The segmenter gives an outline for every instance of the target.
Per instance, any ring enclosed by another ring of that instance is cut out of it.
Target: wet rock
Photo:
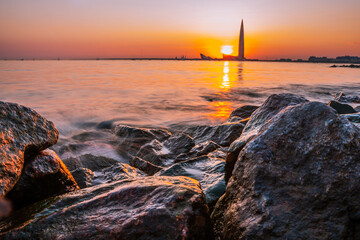
[[[18,208],[52,196],[61,194],[79,189],[79,188],[73,177],[64,164],[54,152],[50,150],[44,150],[34,157],[26,161],[25,165],[20,178],[16,184],[6,197],[11,200],[14,205]]]
[[[211,158],[220,158],[225,160],[226,159],[226,155],[228,151],[228,147],[221,147],[223,148],[219,148],[214,151],[209,153],[210,154],[206,154]]]
[[[347,104],[343,104],[339,102],[335,101],[331,101],[328,103],[328,107],[329,106],[336,110],[338,114],[345,114],[356,113],[356,110],[354,108]]]
[[[205,194],[207,203],[213,205],[225,191],[226,186],[224,178],[224,172],[225,162],[223,159],[215,158],[211,158],[207,156],[203,156],[195,158],[175,164],[170,167],[165,169],[161,171],[156,174],[158,176],[184,176],[193,178],[199,181],[202,188]]]
[[[165,165],[165,157],[166,159],[167,155],[169,152],[168,150],[164,148],[162,143],[155,139],[149,143],[145,144],[141,146],[139,151],[135,154],[134,155],[150,163],[158,166],[162,166]],[[135,157],[131,157],[128,162],[130,162]]]
[[[45,149],[53,145],[57,142],[59,134],[53,123],[47,120],[31,109],[17,104],[2,102],[0,100],[0,196],[3,196],[11,190],[20,177],[24,162],[24,159]]]
[[[109,167],[118,163],[118,161],[114,159],[103,156],[98,156],[91,154],[85,154],[78,157],[74,158],[73,157],[65,159],[63,161],[67,168],[71,171],[75,170],[79,168],[87,168],[93,171],[96,171],[105,168]]]
[[[134,157],[130,159],[129,164],[134,167],[146,173],[151,176],[155,174],[157,172],[163,169],[163,168],[159,166],[145,160],[138,157]]]
[[[245,125],[241,123],[225,123],[225,124],[209,126],[205,125],[192,127],[186,130],[185,129],[185,133],[191,136],[194,140],[196,145],[197,144],[208,141],[212,141],[221,146],[229,146],[233,141],[239,137]]]
[[[360,103],[360,97],[358,96],[348,96],[341,92],[340,93],[336,93],[335,96],[335,101],[349,103]]]
[[[290,94],[274,94],[269,96],[265,102],[258,109],[254,111],[244,129],[240,137],[240,133],[237,139],[233,142],[229,148],[226,159],[225,176],[226,182],[231,175],[232,170],[235,163],[238,155],[241,150],[246,144],[249,141],[258,134],[258,132],[263,125],[270,120],[277,114],[284,109],[289,106],[300,104],[309,101],[302,97],[296,95]]]
[[[259,108],[259,106],[248,105],[244,105],[244,106],[238,108],[234,110],[231,114],[229,118],[238,117],[242,118],[240,119],[245,119],[250,117],[255,110]]]
[[[89,146],[89,145],[85,143],[67,142],[68,143],[60,144],[56,144],[55,146],[51,147],[51,149],[58,153],[63,159],[64,157],[64,155],[71,154],[75,154],[79,153]]]
[[[91,184],[92,186],[101,184],[105,183],[109,183],[115,181],[128,179],[132,179],[140,177],[147,176],[143,172],[127,164],[123,163],[117,163],[117,164],[107,168],[105,168],[95,172],[95,176],[92,181]]]
[[[312,102],[286,108],[259,129],[257,136],[247,143],[241,152],[236,163],[225,193],[217,203],[212,216],[217,237],[223,239],[297,239],[300,235],[302,239],[358,239],[360,232],[360,187],[358,179],[360,178],[360,130],[353,125],[344,117],[336,114],[334,110],[324,104],[316,102]]]
[[[350,122],[355,123],[360,123],[360,113],[357,113],[353,114],[344,114],[343,116],[349,120]]]
[[[119,124],[114,127],[114,132],[119,138],[118,152],[123,156],[130,158],[131,156],[135,156],[136,154],[142,146],[154,140],[164,140],[164,138],[170,137],[171,134],[165,130],[151,129],[133,127]]]
[[[185,153],[178,155],[176,159],[175,160],[176,163],[179,162],[193,158],[200,156],[206,155],[211,152],[212,152],[221,147],[219,145],[212,141],[207,141],[198,144],[192,148],[189,152],[190,153]]]
[[[122,180],[85,189],[72,193],[50,199],[34,205],[14,214],[0,223],[2,233],[1,238],[10,239],[84,239],[200,239],[213,239],[211,226],[206,203],[204,195],[199,186],[197,181],[186,177],[147,177],[134,180]]]
[[[355,107],[355,110],[358,112],[360,112],[360,106]]]
[[[82,188],[86,188],[92,186],[92,181],[95,175],[94,174],[90,169],[84,168],[78,168],[78,169],[71,171],[71,173],[79,187],[82,189]]]
[[[178,155],[182,153],[186,153],[190,151],[190,149],[194,147],[195,145],[194,140],[189,135],[181,133],[176,133],[178,134],[174,134],[163,143],[164,147],[173,155]]]

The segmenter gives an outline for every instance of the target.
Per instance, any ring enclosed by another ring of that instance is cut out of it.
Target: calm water
[[[330,68],[328,64],[292,63],[197,61],[0,61],[0,100],[19,103],[31,107],[56,124],[60,131],[65,136],[76,131],[88,123],[95,123],[105,120],[116,119],[127,124],[158,126],[167,127],[173,124],[204,123],[217,123],[225,120],[233,109],[245,104],[252,104],[259,105],[272,93],[288,92],[302,95],[310,99],[327,102],[335,92],[342,91],[346,93],[360,94],[360,69]]]

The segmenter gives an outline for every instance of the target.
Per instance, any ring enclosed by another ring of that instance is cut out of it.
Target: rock
[[[100,171],[95,172],[95,176],[92,181],[91,184],[92,186],[101,184],[105,183],[109,183],[115,181],[129,179],[134,179],[140,177],[146,176],[143,172],[127,164],[123,163],[117,163],[117,164],[107,168],[105,168]]]
[[[221,147],[219,145],[212,141],[208,141],[200,143],[199,144],[195,146],[187,153],[179,154],[175,160],[175,163],[179,162],[200,156],[206,155],[211,152],[212,152]]]
[[[71,173],[79,187],[82,189],[82,188],[86,188],[92,186],[92,184],[91,184],[95,175],[94,174],[90,169],[84,168],[79,168],[77,169],[72,171]]]
[[[360,106],[355,107],[355,110],[358,112],[360,112]]]
[[[226,159],[226,155],[228,151],[228,147],[221,147],[223,148],[219,148],[212,152],[208,154],[207,155],[211,158],[220,158],[225,160]]]
[[[14,214],[0,223],[2,234],[0,238],[9,239],[76,239],[197,239],[213,239],[210,221],[204,195],[197,181],[186,177],[147,177],[138,179],[122,180],[85,189],[58,197],[52,198],[22,210]]]
[[[162,143],[155,139],[149,143],[145,144],[141,146],[139,151],[132,157],[128,161],[131,162],[135,156],[136,156],[152,164],[159,166],[164,166],[167,164],[165,163],[169,150],[165,148],[164,148]]]
[[[202,188],[205,194],[207,203],[213,206],[219,198],[225,191],[226,186],[224,178],[224,172],[225,162],[223,159],[215,158],[211,158],[207,156],[202,156],[175,164],[170,167],[160,171],[155,175],[160,176],[184,176],[193,178],[199,181]]]
[[[358,96],[347,96],[341,92],[335,94],[335,101],[349,103],[360,103],[360,97]]]
[[[185,129],[185,133],[191,136],[194,140],[196,145],[200,143],[208,141],[212,141],[219,145],[223,147],[225,146],[229,146],[233,141],[239,137],[245,125],[241,123],[225,123],[225,124],[209,126],[205,125],[192,127],[186,130]]]
[[[114,133],[119,137],[119,141],[118,152],[123,156],[129,158],[136,155],[140,148],[144,145],[154,140],[162,141],[167,138],[171,136],[171,134],[165,130],[157,129],[150,129],[133,127],[119,124],[114,127]]]
[[[344,114],[343,116],[346,118],[351,122],[356,123],[360,123],[360,113],[357,113],[353,114]]]
[[[265,102],[258,109],[254,111],[244,129],[240,137],[233,142],[229,148],[226,159],[225,176],[226,181],[230,178],[232,171],[238,155],[241,150],[246,144],[249,141],[258,134],[258,132],[263,125],[270,120],[277,114],[284,109],[289,106],[295,105],[303,103],[308,102],[308,100],[302,97],[296,95],[290,94],[274,94],[269,96]]]
[[[151,176],[155,174],[157,172],[163,169],[163,168],[157,165],[153,164],[152,163],[138,157],[134,157],[130,159],[129,164],[134,167],[146,173]]]
[[[79,188],[73,177],[64,164],[54,152],[50,150],[44,150],[34,157],[26,161],[25,165],[20,178],[11,191],[6,195],[7,199],[10,199],[17,208],[22,207],[49,197],[73,191],[79,189]]]
[[[255,110],[259,108],[259,106],[248,105],[244,105],[244,106],[238,108],[234,110],[231,114],[229,118],[235,117],[240,117],[241,119],[245,119],[250,117]]]
[[[347,104],[343,104],[339,102],[335,101],[331,101],[328,103],[328,107],[329,106],[336,110],[338,114],[345,114],[356,113],[356,110],[349,105]]]
[[[20,177],[24,163],[24,159],[45,149],[53,145],[57,142],[59,133],[52,122],[47,120],[31,109],[17,104],[2,102],[0,100],[0,196],[3,196],[12,189]]]
[[[194,140],[189,135],[182,133],[176,133],[178,134],[174,134],[163,143],[164,147],[168,150],[169,153],[175,156],[180,154],[189,152],[191,148],[193,148],[195,145]]]
[[[350,123],[345,117],[337,115],[335,111],[324,104],[315,102],[301,104],[284,109],[258,130],[258,134],[243,148],[234,167],[233,174],[228,183],[226,191],[217,203],[212,215],[216,234],[218,239],[297,239],[300,235],[302,239],[357,239],[360,235],[360,130]]]
[[[97,171],[114,165],[118,163],[118,161],[114,159],[103,156],[98,156],[90,154],[85,154],[75,158],[71,157],[63,160],[64,163],[70,171],[77,170],[75,169],[82,168],[87,168],[93,171]]]

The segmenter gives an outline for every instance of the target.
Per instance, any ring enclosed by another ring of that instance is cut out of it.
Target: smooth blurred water
[[[89,61],[62,61],[0,61],[0,100],[18,103],[33,108],[50,120],[54,122],[62,134],[66,135],[80,128],[88,123],[97,123],[104,120],[117,119],[126,124],[167,127],[173,124],[217,123],[226,119],[233,109],[245,104],[251,104],[260,105],[270,94],[285,92],[295,93],[311,99],[326,102],[330,100],[335,92],[343,91],[344,93],[360,95],[360,70],[345,68],[329,68],[329,64],[264,62],[183,61]]]

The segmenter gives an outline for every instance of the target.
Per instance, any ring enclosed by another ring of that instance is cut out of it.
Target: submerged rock
[[[224,172],[225,162],[223,159],[215,158],[211,158],[207,156],[203,156],[185,161],[172,165],[172,166],[161,171],[156,174],[158,176],[185,176],[193,178],[199,181],[202,188],[205,194],[207,203],[213,205],[220,197],[225,191],[226,186],[224,178]]]
[[[351,106],[347,104],[343,104],[339,102],[335,101],[331,101],[328,103],[328,107],[329,106],[336,110],[338,114],[347,114],[356,113],[356,110]]]
[[[53,145],[57,142],[59,133],[52,122],[47,120],[31,109],[17,104],[2,102],[0,100],[0,196],[3,196],[12,189],[20,177],[24,163],[24,159],[45,149]]]
[[[7,195],[6,197],[11,200],[14,205],[18,208],[41,200],[53,196],[73,191],[79,188],[72,175],[56,154],[50,150],[44,150],[37,155],[26,162],[20,178],[11,191]]]
[[[76,192],[53,198],[27,208],[11,216],[0,223],[2,234],[0,238],[11,239],[90,239],[205,239],[213,239],[210,221],[204,195],[199,186],[197,181],[184,177],[147,177],[134,180],[124,180],[80,190]]]
[[[217,237],[223,239],[297,239],[300,235],[302,239],[359,239],[360,233],[360,130],[350,123],[345,117],[337,115],[335,111],[324,104],[316,102],[312,102],[286,108],[261,127],[255,137],[242,150],[235,165],[232,176],[228,182],[226,192],[217,203],[212,216]]]
[[[308,102],[308,100],[302,97],[292,94],[273,94],[267,98],[267,99],[258,109],[254,111],[244,129],[241,135],[242,136],[238,135],[236,141],[233,142],[229,148],[226,159],[225,178],[227,182],[230,176],[239,153],[244,146],[248,142],[257,135],[261,127],[266,123],[271,120],[274,116],[287,107],[290,106]]]

